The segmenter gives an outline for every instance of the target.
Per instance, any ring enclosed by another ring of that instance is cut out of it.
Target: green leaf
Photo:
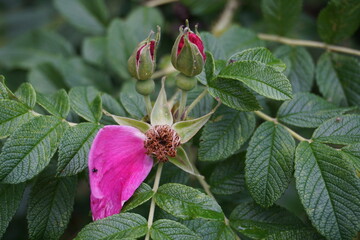
[[[227,66],[221,70],[218,77],[223,78],[238,80],[242,82],[253,90],[266,97],[277,100],[284,100],[292,98],[292,92],[291,85],[288,79],[281,73],[280,73],[273,68],[262,63],[254,61],[242,61],[233,63]]]
[[[0,138],[6,137],[13,133],[19,126],[25,123],[29,120],[35,116],[30,112],[30,111],[28,107],[23,104],[16,101],[5,99],[0,99]]]
[[[39,239],[54,240],[59,239],[65,230],[70,219],[73,208],[74,201],[77,185],[77,181],[76,177],[56,178],[52,175],[50,171],[45,171],[40,175],[32,189],[29,200],[29,203],[27,215],[29,232],[30,239],[34,239],[39,240]]]
[[[319,59],[317,64],[316,73],[316,80],[319,87],[320,91],[327,101],[332,102],[337,105],[344,106],[351,105],[355,105],[360,106],[360,62],[356,59],[352,57],[340,55],[332,53],[324,53]]]
[[[189,219],[200,218],[222,220],[224,219],[224,215],[220,207],[216,201],[212,198],[199,191],[187,186],[179,184],[171,183],[160,186],[157,192],[154,197],[157,205],[164,210],[169,213],[173,215],[182,219]]]
[[[5,77],[2,75],[0,75],[0,99],[7,99],[9,98],[9,94],[7,88],[5,84]]]
[[[1,239],[7,228],[9,223],[16,212],[19,205],[21,201],[26,184],[24,183],[13,185],[15,184],[0,184],[0,235],[0,239]]]
[[[291,83],[292,87],[294,93],[299,92],[309,92],[312,88],[315,70],[315,66],[312,58],[306,48],[300,47],[293,47],[284,45],[276,49],[275,53],[274,53],[276,57],[280,58],[286,65],[286,71],[283,73],[287,76]]]
[[[245,87],[242,83],[237,80],[219,77],[214,80],[210,83],[208,91],[215,98],[219,98],[222,102],[229,107],[233,108],[240,111],[251,111],[260,110],[261,108],[254,94]]]
[[[312,231],[305,227],[301,221],[292,214],[285,209],[278,206],[273,206],[269,208],[264,209],[252,202],[239,204],[233,211],[230,216],[230,222],[231,226],[241,233],[253,239],[267,239],[276,234],[284,232],[295,231],[299,230],[306,231]],[[290,238],[280,238],[277,240],[284,239],[282,240],[291,239],[315,239],[313,238],[296,238],[296,234],[292,234]],[[314,232],[313,235],[317,235]]]
[[[351,109],[347,108],[339,108],[335,105],[326,101],[322,98],[313,94],[309,93],[297,93],[292,100],[287,101],[282,104],[279,109],[277,115],[277,119],[282,122],[288,124],[295,126],[307,128],[315,128],[322,124],[325,121],[329,119],[342,114]]]
[[[20,101],[31,109],[34,108],[34,107],[36,103],[36,93],[34,89],[30,83],[22,83],[15,93],[15,95],[19,100]]]
[[[244,165],[243,159],[240,159],[242,155],[236,155],[223,162],[219,163],[211,174],[209,179],[209,183],[211,187],[211,191],[215,194],[227,195],[236,193],[241,191],[245,189]]]
[[[145,218],[137,214],[133,213],[121,213],[91,223],[84,227],[77,236],[74,240],[86,240],[90,239],[94,240],[117,239],[134,239],[139,238],[145,235],[147,231],[147,223]]]
[[[39,117],[36,117],[20,127],[11,136],[6,142],[0,155],[0,180],[4,183],[10,183],[14,184],[22,182],[32,178],[44,169],[48,165],[58,146],[62,135],[68,125],[66,123],[55,117],[49,116],[43,116]]]
[[[141,184],[134,193],[130,199],[126,202],[121,211],[124,212],[126,212],[135,208],[138,206],[139,206],[151,199],[154,194],[150,186],[145,183],[141,183]]]
[[[210,33],[208,32],[201,32],[201,38],[203,42],[204,46],[204,47],[207,51],[212,53],[214,59],[226,59],[226,57],[224,53],[223,47],[218,39]]]
[[[263,0],[261,6],[265,21],[268,26],[270,31],[279,35],[285,35],[291,31],[297,22],[301,12],[302,8],[302,0],[294,0],[290,1],[286,0]]]
[[[97,123],[101,119],[102,113],[102,109],[101,98],[98,91],[95,88],[91,87],[75,87],[70,90],[69,95],[71,106],[74,111],[86,120]]]
[[[216,161],[225,159],[233,154],[248,140],[255,128],[255,116],[251,113],[241,112],[222,106],[214,114],[211,120],[205,126],[201,136],[198,156],[200,161]]]
[[[192,220],[182,221],[188,228],[192,230],[204,240],[212,240],[216,239],[227,240],[236,240],[236,238],[235,234],[230,227],[231,226],[226,225],[223,221],[217,221],[201,219],[194,219],[196,220]]]
[[[110,95],[106,93],[103,93],[101,97],[102,98],[102,102],[103,108],[104,109],[109,112],[116,115],[120,116],[124,116],[126,115],[125,110],[121,104],[113,97]]]
[[[128,29],[127,24],[123,21],[118,19],[114,19],[111,23],[107,31],[107,49],[106,56],[110,66],[114,72],[115,72],[121,77],[125,79],[131,78],[128,71],[128,65],[127,61],[130,56],[135,48],[137,43],[137,41],[133,35],[123,29]],[[121,49],[121,51],[117,51],[116,49]]]
[[[344,158],[349,159],[350,161],[358,172],[360,173],[360,143],[358,143],[356,144],[350,145],[341,149],[341,153],[343,154]]]
[[[206,81],[205,83],[201,82],[204,84],[209,83],[214,79],[215,75],[215,61],[213,56],[211,52],[206,51],[206,60],[204,68],[206,77]]]
[[[87,166],[88,153],[90,149],[93,140],[98,131],[101,127],[100,125],[92,123],[80,123],[80,124],[70,127],[66,130],[60,142],[59,149],[59,156],[57,170],[57,176],[69,176],[74,175],[84,170]]]
[[[171,240],[200,240],[200,237],[197,235],[191,230],[182,224],[171,220],[165,219],[161,219],[154,222],[151,228],[151,238],[154,240],[162,240],[166,239]]]
[[[315,143],[301,142],[298,146],[296,152],[295,169],[296,187],[303,205],[312,223],[322,235],[329,239],[352,239],[359,229],[360,221],[360,183],[353,169],[347,161],[343,160],[341,154],[335,149],[319,143]]]
[[[257,203],[264,207],[268,207],[274,204],[275,201],[281,197],[281,196],[287,188],[292,176],[293,170],[293,161],[295,150],[295,142],[290,134],[283,126],[275,124],[272,122],[265,122],[257,128],[249,144],[246,157],[245,177],[247,185],[252,196]]]
[[[187,110],[188,115],[192,118],[198,118],[207,114],[212,111],[215,101],[213,97],[212,97],[208,94],[206,94],[194,107],[189,113]],[[187,93],[187,106],[188,106],[201,94],[202,94],[205,89],[206,88],[201,88],[199,87],[192,90]]]
[[[73,25],[86,33],[95,34],[102,34],[105,29],[104,29],[108,13],[104,1],[100,0],[93,0],[89,1],[79,0],[54,0],[54,3],[57,10]]]
[[[120,93],[120,100],[122,104],[128,113],[133,117],[137,119],[141,119],[146,115],[146,111],[145,104],[143,96],[142,96],[134,91],[130,92],[124,91]]]
[[[345,115],[345,116],[334,118],[327,121],[320,125],[318,129],[315,130],[312,137],[315,141],[326,143],[341,144],[351,144],[360,142],[360,115]]]
[[[335,43],[347,38],[351,36],[357,30],[360,25],[360,17],[359,19],[360,11],[360,2],[356,0],[331,0],[323,10],[319,14],[317,22],[318,32],[320,36],[325,42],[330,43]]]
[[[265,46],[264,42],[258,38],[256,33],[246,28],[243,28],[236,25],[233,25],[225,32],[219,37],[219,41],[221,46],[223,47],[225,54],[225,58],[228,58],[236,52],[244,50],[249,48],[260,47]]]
[[[38,93],[37,96],[37,103],[41,106],[51,114],[55,116],[60,117],[65,119],[69,113],[70,109],[70,105],[69,98],[65,90],[61,89],[54,94],[48,95]]]
[[[263,47],[256,47],[258,48],[253,48],[241,51],[241,52],[236,53],[229,58],[229,62],[230,64],[237,61],[258,61],[272,67],[276,69],[277,71],[282,72],[286,69],[286,67],[285,63],[280,60],[273,55],[269,50]]]
[[[97,37],[89,37],[84,39],[82,46],[82,56],[86,62],[93,64],[100,67],[105,67],[106,59],[106,46],[107,40],[106,38],[101,36],[101,37],[95,36]]]

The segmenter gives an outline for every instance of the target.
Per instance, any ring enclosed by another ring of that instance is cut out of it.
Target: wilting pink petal
[[[109,125],[100,130],[94,140],[89,153],[89,169],[91,193],[91,207],[93,219],[96,220],[115,214],[119,213],[125,201],[127,201],[147,176],[152,168],[153,162],[152,158],[145,154],[146,151],[144,145],[145,135],[135,128],[128,126],[117,126]]]

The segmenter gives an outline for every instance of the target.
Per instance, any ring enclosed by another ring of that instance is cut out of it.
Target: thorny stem
[[[150,230],[153,223],[155,208],[155,201],[153,196],[152,198],[149,212],[148,221],[148,231],[146,235],[145,240],[149,240],[150,236]],[[157,192],[159,185],[161,175],[163,164],[162,162],[159,162],[158,167],[156,173],[155,179],[152,191],[154,192],[154,194]]]
[[[238,0],[228,0],[228,1],[220,17],[212,29],[211,33],[212,32],[215,36],[220,36],[226,29],[231,23],[233,17],[236,9],[237,9],[240,4],[239,4]]]
[[[150,95],[144,95],[144,97],[146,108],[147,113],[149,117],[150,117],[152,110],[152,106],[151,102]]]
[[[180,103],[178,110],[178,114],[177,119],[178,121],[181,120],[181,116],[183,115],[186,105],[187,99],[187,91],[182,90],[181,92],[181,96]]]
[[[185,120],[187,116],[196,105],[201,101],[203,97],[205,97],[208,91],[208,90],[206,87],[203,92],[192,102],[186,110],[184,114],[184,118]]]
[[[293,130],[278,122],[279,121],[275,118],[273,118],[264,113],[260,111],[254,111],[255,114],[261,118],[267,121],[273,122],[282,126],[296,139],[300,141],[306,141],[310,143],[313,141],[311,139],[307,139],[301,136],[297,133],[293,131]]]
[[[329,45],[325,43],[316,41],[306,40],[294,39],[282,37],[275,35],[266,34],[262,33],[258,33],[258,37],[263,40],[277,42],[289,45],[298,46],[310,47],[317,48],[321,48],[326,49],[332,51],[340,52],[355,55],[360,56],[360,51],[358,50],[353,49],[334,45]]]

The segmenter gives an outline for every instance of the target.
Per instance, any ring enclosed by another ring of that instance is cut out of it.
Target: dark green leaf
[[[31,109],[35,106],[36,102],[36,93],[34,89],[30,83],[22,83],[15,93],[16,96],[19,100],[20,101]]]
[[[51,116],[42,116],[40,117],[36,117],[20,127],[11,136],[6,142],[0,155],[0,178],[2,182],[16,184],[32,178],[44,169],[48,165],[58,146],[62,135],[68,125],[59,119]]]
[[[320,125],[318,129],[314,132],[312,138],[316,141],[325,143],[344,144],[351,144],[360,142],[360,115],[346,115],[340,117],[334,118],[327,121]]]
[[[105,93],[101,95],[102,100],[102,104],[104,109],[109,112],[115,115],[120,116],[124,116],[126,115],[125,111],[123,107],[115,98],[110,95],[106,93]]]
[[[31,112],[27,106],[16,101],[4,99],[0,99],[0,138],[9,136],[11,134],[21,125],[28,121],[29,120],[35,116],[31,113]]]
[[[340,106],[355,105],[360,106],[360,62],[356,59],[352,57],[339,55],[337,54],[324,53],[318,61],[316,71],[316,80],[319,87],[321,93],[328,101]]]
[[[1,239],[7,228],[9,223],[16,212],[22,198],[23,194],[26,185],[25,183],[21,183],[16,185],[12,184],[0,184],[0,235],[0,239]]]
[[[215,61],[213,56],[212,53],[207,51],[206,54],[207,59],[206,60],[204,68],[206,77],[206,81],[205,82],[201,82],[205,85],[206,85],[212,81],[215,77]]]
[[[249,48],[260,47],[264,46],[265,45],[263,41],[258,38],[256,33],[246,28],[238,27],[240,26],[232,25],[226,32],[220,36],[219,41],[224,50],[225,54],[225,58],[228,58],[235,53]]]
[[[215,98],[219,98],[223,103],[229,107],[233,108],[240,111],[251,111],[260,110],[261,108],[254,94],[245,87],[242,83],[237,80],[228,78],[223,78],[219,77],[212,81],[208,89],[210,94]]]
[[[145,235],[147,231],[147,223],[145,218],[137,214],[131,213],[121,213],[99,220],[89,224],[83,228],[74,240],[90,240],[121,239],[134,239],[139,238]]]
[[[165,240],[163,239],[172,240],[200,240],[200,237],[197,235],[192,231],[182,224],[171,220],[165,219],[161,219],[154,222],[151,228],[151,238],[154,240]]]
[[[352,239],[359,229],[360,221],[360,183],[353,169],[347,161],[342,158],[341,154],[335,149],[319,143],[315,143],[301,142],[297,148],[296,152],[295,169],[296,187],[303,205],[312,223],[322,235],[329,239]]]
[[[82,55],[85,60],[89,63],[93,64],[100,67],[104,67],[106,62],[106,43],[107,39],[104,37],[89,37],[84,40],[82,47]]]
[[[202,219],[194,219],[196,220],[192,220],[182,221],[186,226],[192,230],[204,240],[213,240],[217,239],[226,240],[234,240],[236,239],[235,234],[230,227],[231,226],[226,225],[223,221],[217,221]]]
[[[211,33],[207,32],[202,32],[201,34],[201,38],[203,42],[204,46],[205,49],[209,52],[211,52],[215,60],[216,59],[226,59],[226,57],[224,53],[223,47],[217,38],[214,37]]]
[[[101,97],[100,97],[99,93],[95,88],[91,87],[75,87],[70,90],[69,95],[71,106],[74,111],[82,117],[87,120],[93,122],[97,122],[101,119],[102,113]]]
[[[309,93],[297,93],[292,100],[287,101],[282,104],[278,110],[277,117],[281,122],[295,126],[309,128],[315,128],[322,124],[324,121],[336,116],[340,115],[349,110],[349,108],[339,108],[335,105],[326,101],[322,98],[313,94]]]
[[[87,33],[96,34],[100,34],[104,32],[104,25],[106,21],[107,17],[107,10],[104,1],[100,0],[92,0],[88,1],[80,0],[54,0],[55,7],[71,24],[83,31]]]
[[[247,140],[251,135],[255,126],[255,116],[251,113],[241,112],[222,106],[212,115],[212,120],[205,125],[200,141],[199,154],[199,159],[203,161],[215,161],[225,159],[235,153]]]
[[[57,170],[57,176],[69,176],[74,175],[84,170],[87,166],[88,153],[90,149],[91,144],[96,134],[101,126],[97,124],[91,123],[81,123],[67,129],[62,138],[59,147],[59,156]]]
[[[280,47],[276,50],[274,54],[283,61],[286,65],[286,71],[283,73],[287,76],[291,83],[293,91],[293,93],[302,92],[308,92],[311,90],[313,83],[315,68],[315,66],[311,56],[305,48],[301,47],[292,47],[284,45]]]
[[[261,6],[265,21],[268,26],[270,31],[279,35],[285,35],[290,32],[296,23],[300,15],[302,8],[302,0],[294,0],[290,1],[286,0],[263,0]]]
[[[207,114],[213,109],[214,103],[215,102],[213,98],[208,94],[206,94],[195,106],[195,107],[187,114],[193,118],[198,118],[203,116]],[[204,88],[196,88],[188,92],[187,97],[187,106],[189,106],[204,90]]]
[[[292,92],[291,85],[288,79],[281,73],[280,73],[273,68],[262,63],[254,61],[242,61],[230,64],[220,71],[219,76],[221,78],[234,79],[238,80],[242,82],[249,87],[260,94],[266,97],[278,100],[284,100],[292,98]]]
[[[40,239],[49,240],[58,240],[66,228],[72,213],[76,189],[77,181],[76,177],[56,178],[52,175],[50,171],[45,171],[40,175],[32,189],[30,196],[27,216],[30,239],[42,240]]]
[[[219,163],[212,173],[209,179],[209,183],[211,187],[211,191],[216,194],[221,194],[226,195],[236,193],[241,191],[245,189],[244,166],[243,158],[242,160],[240,155],[235,155],[228,160]]]
[[[150,186],[145,183],[142,183],[135,192],[130,199],[126,202],[121,211],[124,212],[128,211],[135,208],[140,205],[141,205],[151,199],[154,194]]]
[[[351,145],[350,145],[341,149],[341,153],[343,154],[344,158],[345,158],[349,159],[354,166],[356,170],[360,173],[360,143],[355,144]]]
[[[7,88],[5,84],[5,77],[2,75],[0,75],[0,99],[8,99],[9,97],[8,91]]]
[[[182,219],[192,219],[197,218],[214,219],[221,220],[225,217],[220,207],[216,201],[212,198],[199,191],[187,186],[173,183],[169,183],[164,185],[160,186],[157,192],[154,197],[157,205],[164,210],[169,213],[173,215]]]
[[[232,63],[238,61],[258,61],[274,68],[279,72],[283,72],[286,68],[287,67],[284,62],[283,62],[275,57],[274,56],[268,49],[261,47],[257,47],[259,48],[253,48],[241,51],[241,52],[236,53],[229,58],[229,63]]]
[[[245,172],[246,182],[250,192],[255,201],[262,206],[267,207],[272,205],[284,192],[287,188],[292,176],[293,170],[293,161],[295,149],[295,142],[290,133],[285,130],[283,126],[275,124],[272,122],[265,122],[258,127],[250,141],[246,157],[246,163]]]
[[[137,119],[140,119],[146,115],[145,103],[144,100],[143,96],[142,96],[134,91],[130,92],[123,91],[120,95],[120,99],[122,104],[128,113],[133,117]]]
[[[357,30],[360,25],[360,17],[359,19],[360,11],[360,2],[357,0],[331,0],[325,8],[319,14],[317,23],[318,31],[319,35],[325,42],[332,43],[338,42],[349,37]]]
[[[41,106],[51,114],[65,119],[69,113],[70,109],[70,105],[69,98],[65,90],[62,89],[60,90],[54,94],[48,95],[38,93],[37,96],[37,103]]]

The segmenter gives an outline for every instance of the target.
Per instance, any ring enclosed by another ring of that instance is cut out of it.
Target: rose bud
[[[146,80],[150,79],[155,69],[156,65],[156,48],[158,44],[159,40],[160,33],[158,33],[155,41],[154,39],[150,40],[153,33],[152,31],[148,38],[140,43],[134,51],[130,57],[128,61],[128,69],[132,77],[136,78],[138,80]]]
[[[185,75],[191,77],[195,76],[201,73],[206,59],[206,56],[204,52],[204,48],[203,43],[197,31],[197,25],[195,29],[195,33],[191,31],[188,25],[188,20],[186,23],[186,27],[181,26],[179,30],[180,32],[179,36],[178,36],[172,49],[171,60],[174,67],[179,71]]]

